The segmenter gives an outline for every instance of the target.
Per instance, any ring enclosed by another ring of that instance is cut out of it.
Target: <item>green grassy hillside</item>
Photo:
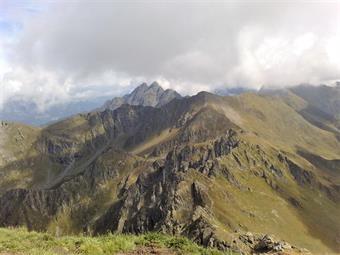
[[[37,159],[40,158],[40,163],[46,166],[46,161],[42,162],[43,157],[36,148],[35,144],[40,134],[41,129],[28,126],[23,124],[0,121],[0,161],[1,177],[0,194],[8,189],[21,187],[22,188],[26,188],[32,186],[34,175],[38,173],[39,164]]]
[[[91,255],[118,254],[160,254],[169,255],[173,254],[212,255],[232,255],[237,253],[227,252],[221,252],[214,249],[203,248],[183,237],[170,236],[156,233],[151,233],[137,236],[133,235],[114,235],[110,234],[97,237],[75,236],[68,236],[56,237],[46,233],[30,232],[22,228],[16,229],[4,229],[0,228],[0,254],[44,255],[77,254]]]

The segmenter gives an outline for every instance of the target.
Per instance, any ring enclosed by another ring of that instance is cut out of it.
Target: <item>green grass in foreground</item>
[[[201,247],[184,237],[177,237],[156,233],[151,233],[135,236],[137,235],[110,234],[96,237],[78,236],[70,236],[56,237],[46,233],[30,232],[23,228],[8,229],[0,228],[0,253],[40,255],[65,254],[86,254],[93,255],[122,253],[135,250],[138,246],[155,246],[163,248],[169,248],[177,254],[203,254],[207,255],[232,254],[231,252],[221,252],[214,249],[208,249]]]

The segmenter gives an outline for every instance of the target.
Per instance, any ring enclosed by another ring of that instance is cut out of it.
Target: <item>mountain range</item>
[[[101,97],[96,97],[85,100],[76,100],[64,103],[59,103],[52,106],[46,109],[40,109],[39,104],[31,100],[24,100],[20,97],[12,97],[4,104],[0,110],[0,119],[13,122],[17,122],[24,123],[29,125],[38,126],[44,126],[76,114],[90,111],[97,108],[101,107],[103,103],[111,97],[108,96],[99,96]]]
[[[181,98],[180,94],[173,90],[169,89],[164,90],[156,81],[149,86],[145,83],[143,83],[133,90],[132,92],[121,97],[116,97],[112,99],[110,96],[97,96],[92,98],[81,100],[75,100],[64,103],[59,103],[45,109],[40,109],[39,104],[31,100],[24,100],[20,97],[13,97],[6,101],[6,102],[0,110],[0,120],[25,123],[25,124],[37,126],[44,126],[79,113],[85,113],[94,110],[100,111],[107,108],[113,110],[124,104],[160,107],[175,98]]]
[[[47,231],[51,233],[96,235],[111,232],[137,234],[158,231],[176,235],[183,235],[202,245],[216,247],[221,250],[229,249],[246,254],[254,253],[288,254],[308,254],[307,248],[313,254],[340,254],[340,86],[311,86],[303,85],[287,89],[263,89],[258,92],[247,92],[232,96],[221,96],[203,91],[191,97],[183,97],[173,90],[163,90],[156,82],[149,86],[144,83],[126,96],[108,101],[101,107],[87,113],[81,113],[43,127],[36,127],[5,121],[0,122],[0,227],[26,226],[30,230]]]

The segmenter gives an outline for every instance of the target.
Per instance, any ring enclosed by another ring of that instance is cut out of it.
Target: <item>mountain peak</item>
[[[123,104],[137,105],[148,106],[159,107],[166,104],[175,98],[181,98],[182,96],[174,90],[169,89],[165,90],[161,87],[157,81],[155,81],[148,86],[146,83],[143,83],[137,87],[129,94],[125,95],[122,97],[116,97],[111,100],[106,102],[102,108],[102,110],[107,109],[113,110],[119,107]]]
[[[151,84],[149,87],[149,88],[158,89],[162,89],[163,91],[163,89],[159,84],[157,81],[155,81],[152,83]]]
[[[132,92],[132,93],[138,91],[144,91],[148,89],[148,87],[147,82],[146,84],[145,82],[141,84],[135,88]]]

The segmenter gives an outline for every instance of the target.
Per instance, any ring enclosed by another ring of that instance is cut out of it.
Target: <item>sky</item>
[[[193,94],[202,90],[213,91],[217,88],[226,87],[243,87],[257,89],[263,86],[272,87],[285,87],[305,83],[318,84],[322,83],[331,84],[340,78],[340,0],[328,1],[271,0],[209,1],[145,1],[73,0],[39,1],[0,0],[0,108],[11,98],[16,97],[36,102],[43,111],[54,104],[106,95],[119,95],[142,82],[150,82],[157,80],[164,88],[173,88],[184,94]]]

